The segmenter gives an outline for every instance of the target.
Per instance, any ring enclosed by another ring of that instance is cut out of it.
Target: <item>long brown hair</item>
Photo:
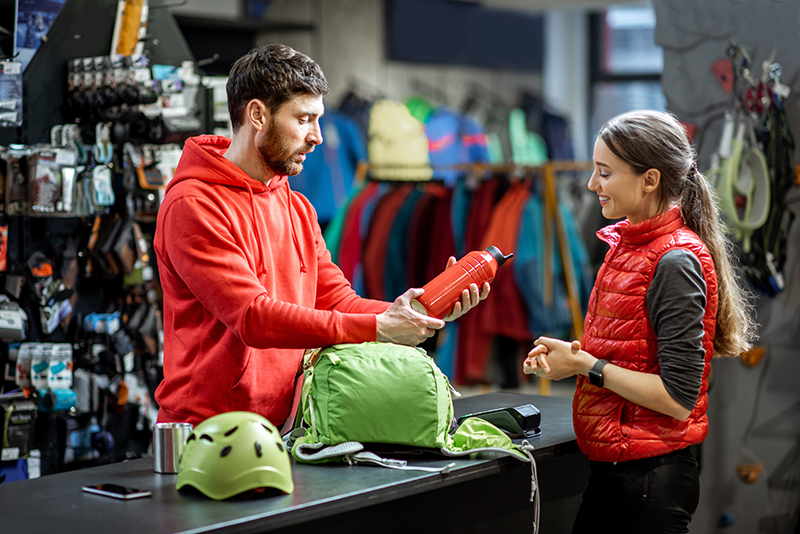
[[[660,172],[660,212],[675,204],[680,206],[685,224],[698,235],[705,244],[714,261],[718,285],[718,308],[714,350],[716,356],[737,356],[751,348],[751,342],[757,338],[755,323],[752,316],[752,296],[743,284],[732,243],[725,235],[725,227],[720,217],[716,194],[704,175],[697,168],[695,153],[683,126],[672,114],[646,110],[625,113],[612,119],[602,127],[599,136],[613,153],[632,167],[639,175],[652,168]]]

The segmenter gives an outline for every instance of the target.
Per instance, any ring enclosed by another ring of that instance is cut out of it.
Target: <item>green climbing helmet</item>
[[[178,490],[187,485],[192,486],[214,500],[223,500],[246,491],[264,488],[276,488],[289,494],[294,490],[289,455],[283,444],[278,429],[264,417],[254,413],[240,411],[224,413],[209,418],[198,425],[187,440],[180,459],[176,486]]]

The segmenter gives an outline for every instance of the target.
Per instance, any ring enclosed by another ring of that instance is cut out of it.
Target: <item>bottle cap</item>
[[[498,267],[502,266],[505,262],[513,257],[513,252],[506,256],[504,256],[500,249],[494,246],[490,246],[484,249],[493,256],[497,263]]]

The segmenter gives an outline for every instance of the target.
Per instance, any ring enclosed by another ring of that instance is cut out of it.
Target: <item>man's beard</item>
[[[293,176],[298,174],[303,170],[303,166],[302,162],[293,161],[294,157],[301,153],[306,153],[312,150],[313,145],[307,145],[298,151],[292,151],[287,142],[278,132],[278,128],[274,121],[270,125],[269,131],[265,140],[259,148],[262,158],[263,165],[278,176]]]

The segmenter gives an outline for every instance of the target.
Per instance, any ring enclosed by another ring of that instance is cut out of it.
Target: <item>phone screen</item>
[[[151,491],[145,490],[137,489],[115,484],[99,484],[101,485],[83,486],[83,491],[119,499],[132,499],[151,496]]]

